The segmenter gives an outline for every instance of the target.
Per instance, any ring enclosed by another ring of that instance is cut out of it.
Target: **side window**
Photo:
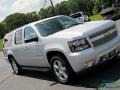
[[[15,44],[18,45],[23,43],[22,38],[22,30],[18,30],[17,32],[16,30],[15,37]]]
[[[38,39],[37,35],[33,29],[32,27],[26,27],[24,30],[24,39],[25,43],[36,42],[38,41]]]

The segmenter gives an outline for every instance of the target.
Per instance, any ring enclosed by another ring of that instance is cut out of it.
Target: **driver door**
[[[23,65],[28,66],[36,66],[36,63],[40,64],[38,63],[41,63],[37,60],[35,58],[34,51],[35,53],[36,44],[38,41],[38,37],[36,33],[33,29],[32,27],[28,27],[24,28],[24,39],[23,52],[21,53],[24,53],[23,57],[24,61],[22,63]]]

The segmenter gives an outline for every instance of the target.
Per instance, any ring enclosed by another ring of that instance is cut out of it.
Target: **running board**
[[[30,66],[21,66],[22,69],[29,70],[34,70],[41,71],[45,72],[50,70],[50,68],[48,67],[42,67]]]

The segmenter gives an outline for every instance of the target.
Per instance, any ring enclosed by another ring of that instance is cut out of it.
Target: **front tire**
[[[11,66],[14,74],[18,75],[21,74],[21,68],[17,62],[16,62],[14,58],[11,58]]]
[[[73,73],[72,69],[68,63],[67,63],[65,59],[67,58],[65,58],[61,55],[56,55],[58,56],[53,56],[51,59],[51,64],[52,72],[54,76],[57,80],[59,82],[63,84],[68,84],[70,82],[73,75]]]

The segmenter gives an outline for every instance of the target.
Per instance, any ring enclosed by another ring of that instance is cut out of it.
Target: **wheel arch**
[[[47,55],[47,59],[49,64],[50,64],[51,60],[52,57],[56,55],[60,55],[64,57],[65,58],[65,62],[70,66],[71,70],[72,68],[67,58],[63,52],[59,51],[48,51],[46,55]]]
[[[10,54],[9,53],[8,58],[9,63],[11,63],[11,58],[14,58],[14,56]]]

